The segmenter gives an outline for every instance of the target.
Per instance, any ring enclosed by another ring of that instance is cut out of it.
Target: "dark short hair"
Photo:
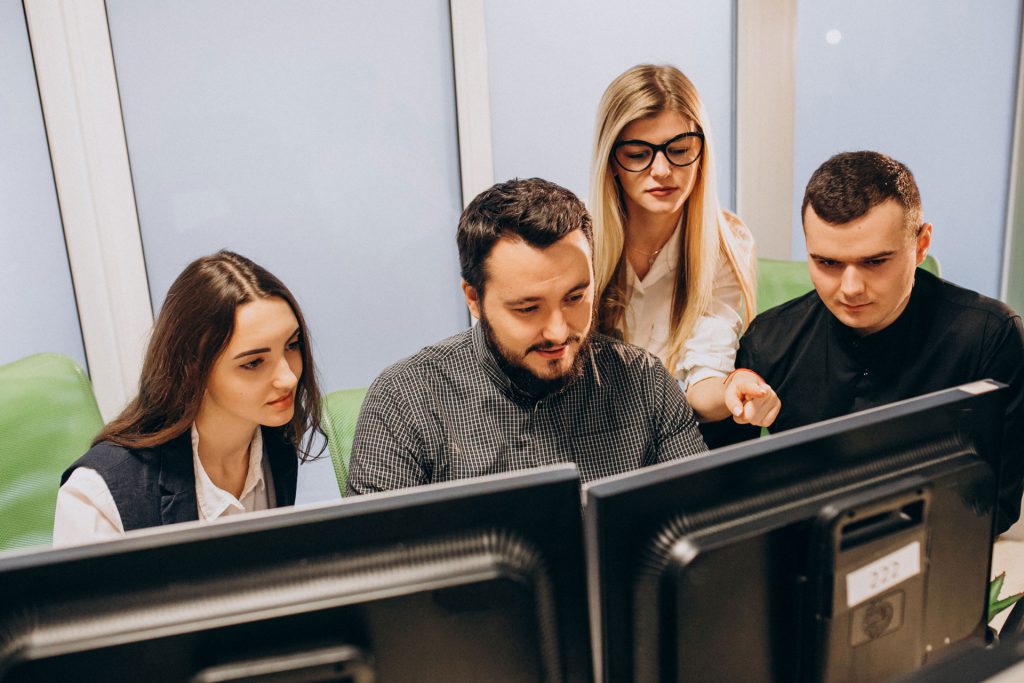
[[[863,216],[873,208],[892,198],[903,208],[907,228],[913,232],[918,230],[922,221],[921,200],[919,191],[913,175],[907,166],[881,153],[871,151],[841,152],[827,160],[813,173],[806,188],[801,208],[801,220],[806,214],[807,205],[811,205],[819,218],[833,225],[844,224]]]
[[[495,185],[476,196],[463,212],[458,225],[457,240],[462,278],[482,295],[486,277],[485,262],[495,243],[501,237],[522,240],[537,248],[548,247],[575,230],[582,230],[589,244],[593,249],[593,234],[591,218],[583,202],[570,191],[554,183],[538,178],[509,180]]]

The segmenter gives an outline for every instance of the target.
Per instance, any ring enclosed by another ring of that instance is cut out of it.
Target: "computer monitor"
[[[914,669],[955,642],[984,638],[987,585],[990,565],[1003,393],[996,382],[984,381],[859,413],[587,485],[584,527],[594,646],[600,679],[608,681],[882,681]]]
[[[580,485],[576,467],[563,465],[517,474],[507,474],[351,499],[330,506],[263,513],[238,521],[170,529],[92,546],[28,553],[0,559],[0,681],[50,680],[215,681],[463,681],[592,681],[582,543]]]

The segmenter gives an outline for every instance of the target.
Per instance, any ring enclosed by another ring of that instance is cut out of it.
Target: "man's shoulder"
[[[978,316],[992,319],[996,322],[1003,322],[1021,315],[1003,302],[956,284],[924,271],[919,271],[916,275],[918,283],[924,286],[935,309],[955,318],[963,316]]]
[[[411,386],[423,380],[449,373],[460,368],[467,368],[473,359],[472,327],[441,341],[424,347],[412,355],[396,362],[381,372],[371,386],[371,390],[378,390],[386,386]]]
[[[816,291],[813,289],[805,294],[778,305],[758,314],[750,324],[744,336],[748,340],[761,338],[767,335],[774,337],[782,333],[790,332],[802,326],[805,321],[813,320],[824,313],[825,309]]]
[[[796,316],[804,316],[817,311],[822,307],[821,299],[814,288],[808,292],[775,306],[760,313],[754,319],[762,324],[782,324]]]
[[[755,370],[770,381],[779,382],[774,375],[777,370],[788,368],[797,351],[820,342],[823,324],[828,318],[827,309],[814,289],[807,293],[765,311],[756,316],[740,339],[737,363]]]

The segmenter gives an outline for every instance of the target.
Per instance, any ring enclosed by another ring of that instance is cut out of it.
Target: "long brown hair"
[[[693,83],[680,70],[668,65],[641,64],[631,68],[612,81],[602,97],[597,116],[589,202],[594,224],[594,263],[598,297],[598,322],[600,331],[629,339],[629,331],[624,329],[625,312],[629,302],[624,245],[626,225],[625,205],[610,169],[611,149],[623,129],[634,120],[656,116],[665,111],[673,111],[694,122],[706,138],[694,187],[685,204],[682,217],[679,264],[671,308],[670,335],[664,363],[672,374],[696,323],[711,301],[714,276],[720,256],[724,256],[736,275],[742,291],[745,323],[749,323],[756,311],[755,273],[737,258],[733,245],[735,232],[744,230],[736,217],[720,209],[715,185],[714,140],[708,115]]]
[[[241,305],[257,299],[279,297],[288,303],[299,324],[303,369],[296,388],[293,419],[287,424],[270,430],[295,448],[302,461],[312,458],[312,445],[317,433],[323,434],[320,425],[321,407],[309,331],[297,302],[289,290],[278,278],[250,260],[233,252],[224,250],[202,257],[190,263],[172,284],[154,326],[145,357],[139,384],[139,393],[115,419],[105,426],[93,443],[107,441],[129,448],[153,447],[169,442],[189,429],[198,413],[210,371],[232,336],[236,309]],[[299,447],[304,434],[306,438],[305,447]]]

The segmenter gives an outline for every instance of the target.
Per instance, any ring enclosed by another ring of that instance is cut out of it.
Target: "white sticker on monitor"
[[[905,580],[920,573],[920,541],[915,541],[846,575],[847,606],[852,607],[886,591]]]
[[[959,389],[965,392],[975,395],[990,392],[999,387],[989,380],[981,380],[975,382],[964,384],[957,387]]]

